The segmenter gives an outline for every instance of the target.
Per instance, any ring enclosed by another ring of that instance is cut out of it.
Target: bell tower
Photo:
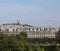
[[[21,15],[17,21],[17,24],[20,25],[22,25],[21,19]]]

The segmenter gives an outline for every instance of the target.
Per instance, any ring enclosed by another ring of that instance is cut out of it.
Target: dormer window
[[[38,27],[36,30],[38,31]]]

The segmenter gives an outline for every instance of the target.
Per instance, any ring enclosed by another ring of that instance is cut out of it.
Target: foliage
[[[57,42],[60,43],[60,39],[59,38],[56,38],[56,39],[55,38],[47,38],[47,37],[46,38],[31,38],[31,39],[30,38],[27,38],[27,33],[26,32],[21,32],[20,34],[17,34],[14,36],[12,35],[10,36],[8,34],[0,34],[0,51],[60,51],[60,45],[59,44],[57,44]],[[47,41],[48,43],[46,43]],[[56,42],[56,41],[58,41]]]

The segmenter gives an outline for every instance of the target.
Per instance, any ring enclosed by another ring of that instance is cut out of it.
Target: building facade
[[[56,34],[59,30],[56,28],[45,28],[39,27],[35,28],[37,27],[32,28],[34,27],[30,28],[27,30],[28,35],[27,33],[27,37],[30,38],[42,38],[46,37],[51,38],[56,38]]]
[[[36,27],[24,24],[25,25],[21,24],[21,21],[17,21],[17,23],[5,24],[0,25],[0,33],[7,34],[19,34],[21,32],[27,32],[27,38],[42,38],[46,37],[51,38],[56,38],[56,33],[60,30],[58,28],[54,28],[48,27],[47,28],[43,27]]]

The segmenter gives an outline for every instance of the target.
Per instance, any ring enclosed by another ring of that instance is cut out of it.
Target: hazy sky
[[[0,23],[6,23],[11,22],[9,23],[14,22],[18,21],[16,20],[19,19],[20,15],[21,17],[22,23],[24,24],[26,24],[24,23],[33,25],[38,26],[60,26],[60,0],[0,0]]]

